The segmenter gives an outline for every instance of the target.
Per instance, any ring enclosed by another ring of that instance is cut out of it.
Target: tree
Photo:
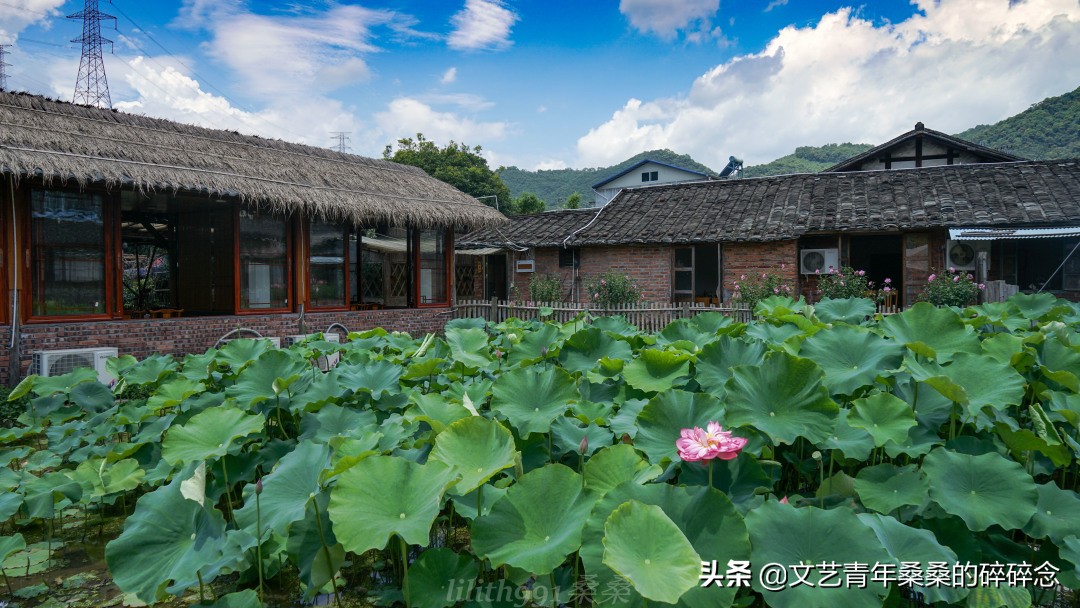
[[[497,174],[489,168],[486,160],[480,154],[481,146],[471,147],[451,141],[442,149],[419,132],[415,139],[405,138],[397,140],[397,149],[388,144],[383,151],[383,159],[421,168],[431,176],[449,184],[491,206],[500,208],[505,214],[510,211],[506,208],[512,204],[510,191]]]
[[[511,213],[518,215],[525,215],[538,213],[546,210],[546,203],[534,194],[529,192],[526,192],[513,200],[513,204],[511,207]]]
[[[564,205],[564,209],[572,210],[581,208],[581,202],[582,198],[580,194],[575,192],[566,199],[566,201]]]

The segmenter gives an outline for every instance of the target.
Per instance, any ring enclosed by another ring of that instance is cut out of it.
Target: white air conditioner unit
[[[976,266],[976,262],[979,252],[983,251],[987,252],[987,260],[989,265],[989,254],[991,247],[991,241],[967,241],[947,240],[946,249],[946,256],[947,266],[960,270],[974,270]]]
[[[830,268],[839,270],[839,258],[837,249],[804,249],[800,251],[800,272],[803,274],[825,274],[829,272]]]
[[[118,357],[118,348],[98,348],[69,349],[46,351],[38,351],[33,354],[33,362],[37,374],[44,377],[60,376],[69,373],[77,368],[90,368],[95,370],[101,383],[109,386],[115,379],[106,370],[106,360],[110,357]]]

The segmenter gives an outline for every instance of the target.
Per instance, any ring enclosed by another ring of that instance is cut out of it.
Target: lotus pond
[[[66,593],[80,564],[65,562],[65,551],[100,537],[106,570],[80,572],[117,593],[85,602],[243,607],[266,605],[544,606],[827,607],[946,605],[981,607],[1076,604],[1080,578],[1080,498],[1076,493],[1080,427],[1080,306],[1047,295],[1024,296],[961,310],[920,304],[900,314],[876,319],[870,300],[828,300],[813,307],[781,297],[762,300],[750,325],[711,312],[676,321],[657,334],[644,334],[619,317],[582,318],[572,322],[454,320],[441,337],[366,331],[337,344],[315,339],[281,350],[264,341],[239,340],[201,355],[111,360],[116,386],[104,387],[88,369],[53,378],[27,377],[10,396],[28,403],[14,428],[0,429],[0,555],[9,601],[26,606],[75,604]],[[683,462],[676,445],[683,431],[715,422],[733,434],[728,452],[713,460]]]

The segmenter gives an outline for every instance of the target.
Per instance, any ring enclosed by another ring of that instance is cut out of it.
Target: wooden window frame
[[[117,295],[120,291],[122,278],[117,270],[119,261],[120,214],[119,193],[95,188],[85,189],[49,187],[35,184],[22,189],[16,204],[21,204],[24,212],[18,223],[18,229],[21,233],[20,246],[25,248],[23,275],[21,280],[20,315],[24,324],[52,324],[57,323],[113,320],[121,318]],[[103,263],[105,304],[103,313],[90,315],[33,315],[33,263],[32,192],[38,190],[82,193],[102,196],[103,226]]]
[[[240,237],[241,205],[235,205],[233,213],[233,227],[234,301],[234,315],[245,316],[267,314],[288,313],[293,311],[295,304],[294,270],[295,264],[293,248],[294,219],[286,215],[281,218],[285,225],[285,232],[286,242],[285,247],[286,285],[286,306],[274,308],[246,309],[241,309],[241,299],[242,285],[240,256],[241,248]],[[265,213],[259,210],[254,210],[255,213]],[[277,215],[270,212],[271,216]]]
[[[350,311],[351,299],[351,285],[349,270],[351,260],[350,251],[350,237],[354,231],[347,225],[340,225],[344,241],[344,260],[342,265],[345,281],[344,303],[340,305],[326,306],[319,306],[312,303],[311,243],[312,239],[311,233],[312,217],[304,220],[302,228],[305,232],[303,251],[303,262],[302,266],[306,285],[304,301],[306,308],[313,311]],[[359,250],[361,241],[359,236],[357,242]]]
[[[671,298],[673,302],[693,301],[696,293],[695,289],[696,285],[696,249],[694,245],[680,245],[672,247],[671,268],[672,268],[671,277]],[[691,287],[689,292],[677,289],[677,275],[684,272],[689,272],[691,277]],[[678,253],[680,249],[689,249],[691,256],[691,265],[688,267],[678,265]],[[686,299],[679,299],[680,297],[686,295]]]
[[[411,234],[409,239],[413,250],[410,258],[412,275],[412,293],[410,299],[413,304],[412,308],[420,309],[435,308],[446,308],[451,306],[454,296],[452,292],[453,282],[451,275],[453,271],[454,232],[452,228],[436,228],[431,230],[444,233],[444,277],[446,301],[436,303],[420,303],[420,234],[423,229],[415,228],[410,228]]]

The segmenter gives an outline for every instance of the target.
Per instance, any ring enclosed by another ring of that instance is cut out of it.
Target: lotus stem
[[[407,545],[404,539],[399,535],[399,543],[401,554],[403,577],[402,576],[403,588],[403,593],[405,600],[406,608],[411,608],[409,585],[408,566]]]
[[[10,584],[10,581],[8,576],[3,568],[0,568],[0,572],[3,572],[4,581],[9,593],[9,596],[14,596],[14,593]]]
[[[572,586],[574,598],[573,597],[574,604],[574,608],[578,608],[580,605],[580,594],[577,590],[579,589],[580,563],[580,549],[574,553],[574,577]]]
[[[708,460],[707,469],[708,473],[707,474],[708,485],[710,488],[713,487],[713,460]]]
[[[257,523],[257,561],[258,583],[258,596],[261,605],[263,603],[264,591],[263,565],[262,552],[262,539],[261,512],[260,498],[261,490],[261,477],[256,488],[255,496]]]
[[[200,604],[205,603],[204,585],[203,580],[201,575],[201,571],[197,570],[196,573],[198,579],[199,585],[199,592]]]
[[[227,470],[224,459],[223,457],[221,460],[221,466],[223,474],[223,479],[225,486],[229,520],[235,521],[233,517],[233,499],[227,474]]]
[[[340,595],[336,583],[335,572],[333,568],[330,553],[325,538],[320,512],[317,503],[314,507],[317,526],[317,530],[329,571],[330,579],[335,599],[335,603],[338,608],[341,608]]]

